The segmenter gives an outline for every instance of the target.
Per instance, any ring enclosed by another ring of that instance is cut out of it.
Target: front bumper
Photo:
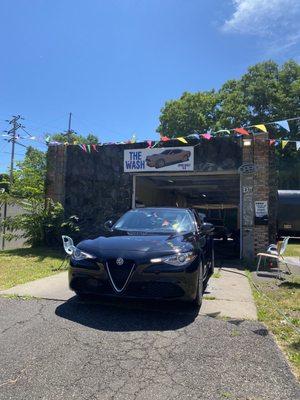
[[[135,264],[133,271],[127,284],[121,292],[116,291],[107,270],[107,266],[105,262],[104,263],[87,260],[78,262],[71,260],[69,270],[69,283],[70,289],[79,292],[100,295],[133,298],[156,299],[179,299],[191,301],[195,298],[197,289],[198,275],[198,262],[197,257],[192,263],[184,267],[178,267],[162,264]]]

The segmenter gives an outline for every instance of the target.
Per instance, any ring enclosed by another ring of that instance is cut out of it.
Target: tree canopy
[[[75,143],[82,144],[98,144],[99,140],[97,136],[91,133],[86,136],[88,137],[85,137],[72,131],[68,136],[66,133],[57,133],[52,135],[48,135],[50,136],[50,141],[54,141],[62,143],[77,144]]]
[[[171,137],[184,136],[199,131],[233,128],[243,125],[249,125],[295,117],[300,115],[300,65],[296,62],[291,60],[280,66],[273,61],[262,62],[250,67],[246,73],[239,79],[229,80],[217,91],[215,90],[192,93],[184,92],[180,99],[167,101],[161,111],[160,118],[160,124],[157,129],[161,135]],[[298,131],[297,122],[290,122],[291,135],[295,136]]]
[[[300,65],[296,62],[291,60],[280,66],[273,61],[262,62],[248,68],[248,70],[240,79],[227,80],[218,91],[214,90],[192,93],[184,92],[179,99],[167,101],[161,111],[160,118],[160,124],[157,129],[160,135],[172,138],[189,135],[196,131],[202,133],[210,129],[214,130],[227,129],[282,120],[300,116]],[[300,189],[300,154],[291,143],[283,150],[278,146],[276,150],[279,182],[279,188],[286,189]],[[300,140],[300,120],[289,121],[290,132],[278,127],[270,125],[268,129],[273,137],[295,140]]]
[[[17,163],[17,168],[14,172],[13,179],[13,184],[11,190],[11,194],[18,197],[25,198],[29,198],[33,197],[38,198],[42,198],[44,197],[46,169],[46,157],[45,153],[30,146],[26,149],[26,153],[23,161]]]

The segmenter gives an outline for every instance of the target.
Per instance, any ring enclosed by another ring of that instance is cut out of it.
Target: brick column
[[[270,181],[270,177],[275,174],[275,164],[270,164],[270,146],[268,141],[261,139],[266,139],[268,138],[267,134],[263,134],[254,140],[254,162],[257,168],[257,172],[255,173],[254,182],[253,198],[254,204],[254,217],[255,215],[255,201],[266,201],[268,205],[268,222],[264,225],[259,224],[258,219],[254,220],[254,256],[259,252],[265,251],[270,242],[270,226],[274,228],[274,211],[270,213],[270,209],[273,210],[274,204],[274,190],[277,191],[277,187],[271,179]],[[272,182],[273,188],[269,187]],[[271,192],[273,196],[270,196]]]
[[[254,178],[254,173],[247,173],[245,174],[241,173],[240,177],[241,185],[240,189],[241,191],[240,195],[242,199],[242,206],[240,205],[242,213],[241,212],[242,224],[242,258],[246,260],[252,260],[254,257],[254,232],[253,228],[254,222],[253,196]],[[243,146],[242,150],[243,157],[242,164],[253,164],[253,144],[250,146]]]

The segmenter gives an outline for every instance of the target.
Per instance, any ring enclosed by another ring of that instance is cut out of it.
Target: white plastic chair
[[[291,271],[288,264],[293,264],[294,266],[294,263],[290,262],[284,258],[284,254],[286,250],[290,237],[284,237],[284,239],[280,245],[271,244],[268,248],[266,252],[267,253],[259,253],[257,254],[258,258],[256,273],[259,277],[259,271],[261,264],[261,262],[263,258],[267,259],[268,258],[277,260],[278,265],[278,269],[277,278],[281,278],[283,273],[290,274],[291,274]],[[286,269],[286,271],[282,271],[279,266],[280,261],[281,262],[285,265]]]

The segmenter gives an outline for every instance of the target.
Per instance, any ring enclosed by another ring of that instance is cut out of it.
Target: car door
[[[168,164],[172,164],[173,160],[173,151],[171,150],[169,150],[167,155],[165,157],[167,165]]]
[[[182,162],[182,151],[177,149],[178,150],[174,150],[174,162],[178,162],[176,163]]]

